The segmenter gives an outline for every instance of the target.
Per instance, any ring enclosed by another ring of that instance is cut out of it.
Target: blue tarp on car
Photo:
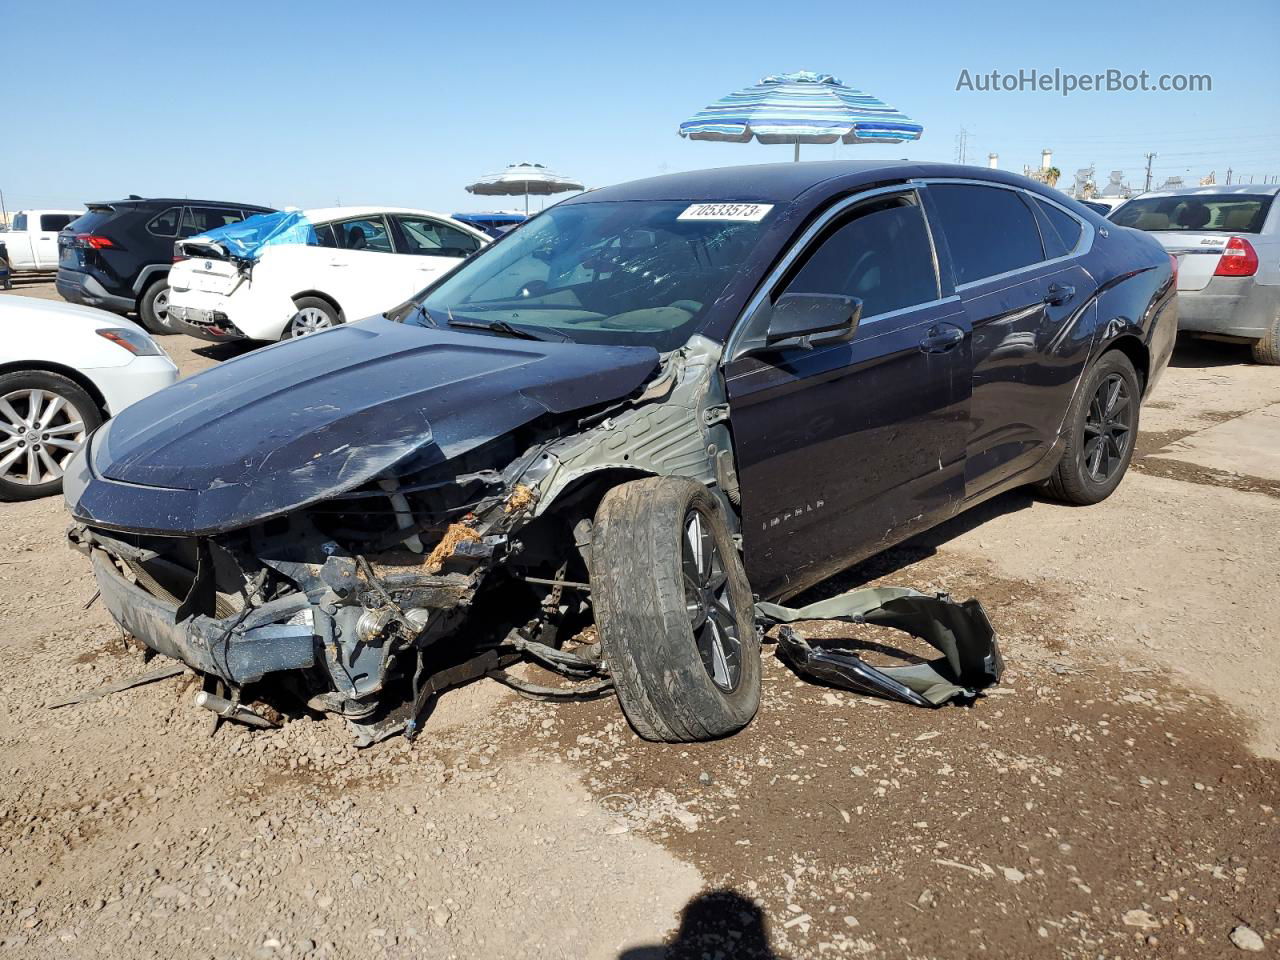
[[[318,241],[314,227],[302,212],[297,210],[253,215],[242,221],[217,228],[191,238],[191,242],[217,243],[230,255],[238,259],[256,260],[261,250],[269,245],[284,244],[316,245]]]

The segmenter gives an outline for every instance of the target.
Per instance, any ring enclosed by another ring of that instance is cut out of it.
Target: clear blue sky
[[[8,207],[68,206],[135,193],[219,198],[277,205],[388,203],[451,211],[493,208],[493,201],[467,196],[463,184],[514,161],[540,162],[594,186],[683,169],[790,159],[790,147],[685,142],[675,134],[677,124],[707,103],[768,73],[801,69],[828,72],[897,106],[926,126],[922,141],[904,146],[805,146],[807,158],[886,156],[952,161],[959,129],[967,128],[970,163],[999,152],[1002,167],[1019,170],[1050,146],[1066,183],[1077,167],[1120,168],[1140,186],[1144,151],[1156,151],[1155,181],[1234,168],[1236,177],[1280,175],[1280,9],[1275,0],[1243,5],[1175,1],[1080,5],[1074,17],[1067,4],[918,3],[652,2],[332,2],[198,4],[8,0],[0,14],[5,94],[0,99],[0,182]],[[1084,73],[1107,70],[1212,74],[1212,93],[957,93],[960,70],[1013,72],[1031,67]]]

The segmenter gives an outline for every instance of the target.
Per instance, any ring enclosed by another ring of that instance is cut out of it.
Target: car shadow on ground
[[[1179,335],[1170,362],[1170,366],[1181,368],[1205,368],[1225,366],[1245,366],[1252,365],[1251,350],[1249,344],[1210,340],[1184,335]]]
[[[1020,488],[1008,492],[969,509],[938,526],[917,535],[825,580],[788,601],[789,605],[802,606],[819,601],[890,575],[936,554],[939,547],[997,517],[1029,508],[1037,499],[1029,488]]]
[[[192,353],[210,360],[221,362],[238,357],[264,344],[244,340],[211,343],[192,349]]]
[[[735,960],[783,960],[770,947],[763,913],[750,899],[733,890],[718,890],[698,895],[682,909],[679,929],[672,940],[664,945],[647,945],[630,948],[620,954],[618,960],[700,960],[705,957],[731,957]]]

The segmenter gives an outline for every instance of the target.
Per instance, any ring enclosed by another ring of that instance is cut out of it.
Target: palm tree
[[[1056,167],[1050,167],[1043,171],[1044,182],[1051,187],[1055,187],[1061,175],[1060,170]]]

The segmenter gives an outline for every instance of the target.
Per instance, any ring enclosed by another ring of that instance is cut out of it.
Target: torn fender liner
[[[756,603],[756,615],[766,627],[808,620],[838,620],[898,628],[929,643],[945,655],[932,661],[904,666],[877,668],[866,663],[850,651],[813,646],[787,625],[779,634],[778,656],[798,673],[810,679],[920,706],[938,706],[954,698],[974,698],[980,690],[998,682],[1003,672],[1003,662],[993,629],[981,604],[975,598],[958,604],[945,594],[929,596],[908,588],[883,587],[854,590],[801,608],[791,608],[766,602]]]

